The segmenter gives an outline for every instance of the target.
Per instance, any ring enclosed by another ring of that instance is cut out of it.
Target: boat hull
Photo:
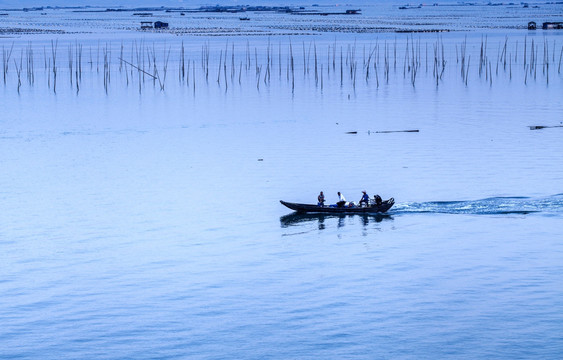
[[[280,203],[289,208],[295,211],[302,213],[332,214],[374,214],[387,212],[394,204],[394,200],[392,197],[391,199],[384,201],[379,205],[375,205],[368,207],[345,207],[325,206],[321,206],[310,204],[293,203],[280,200]]]

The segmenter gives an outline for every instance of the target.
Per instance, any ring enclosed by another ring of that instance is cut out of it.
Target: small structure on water
[[[141,24],[141,29],[144,30],[153,28],[153,22],[151,21],[142,21]]]
[[[536,22],[532,21],[531,20],[528,24],[528,30],[536,30],[537,27]]]
[[[563,22],[544,22],[542,28],[542,29],[546,30],[551,29],[563,29]]]
[[[167,29],[169,26],[169,24],[165,22],[160,21],[156,21],[154,24],[154,28],[157,29]]]

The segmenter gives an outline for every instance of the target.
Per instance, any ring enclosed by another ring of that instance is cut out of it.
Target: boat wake
[[[416,213],[433,213],[456,214],[487,215],[521,214],[540,213],[548,215],[557,215],[563,214],[563,193],[543,198],[515,197],[496,197],[470,201],[446,201],[424,202],[419,203],[415,202],[397,203],[388,213],[394,215]]]

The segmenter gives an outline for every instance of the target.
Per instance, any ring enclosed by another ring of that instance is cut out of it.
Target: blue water
[[[165,92],[146,80],[139,92],[137,80],[118,70],[119,41],[113,42],[112,82],[106,94],[100,72],[86,63],[80,90],[70,84],[64,60],[70,43],[96,47],[97,36],[114,39],[122,34],[128,51],[133,41],[145,41],[138,32],[122,28],[139,20],[119,12],[119,24],[107,21],[108,14],[89,15],[85,25],[75,22],[85,16],[50,10],[44,21],[28,13],[9,16],[10,25],[23,19],[27,27],[65,25],[83,32],[61,35],[59,84],[56,93],[47,85],[50,72],[43,69],[43,46],[50,47],[51,35],[26,35],[16,39],[0,39],[5,51],[15,41],[17,61],[30,42],[37,56],[35,84],[16,89],[17,79],[11,63],[6,85],[0,84],[0,206],[0,359],[251,359],[508,358],[559,359],[563,353],[563,194],[563,127],[529,130],[533,125],[558,126],[563,109],[563,76],[557,70],[557,51],[562,45],[559,33],[521,30],[531,13],[541,21],[555,4],[521,14],[520,7],[423,7],[431,27],[458,24],[464,31],[441,34],[448,66],[438,87],[431,72],[421,67],[415,87],[403,74],[402,57],[388,82],[360,79],[355,89],[348,78],[342,86],[333,71],[320,89],[311,73],[305,76],[299,51],[294,89],[284,72],[272,76],[272,82],[256,84],[254,65],[237,81],[216,83],[217,56],[227,43],[224,37],[203,38],[164,33],[147,34],[146,49],[178,49],[182,39],[198,64],[196,91],[177,79],[177,53],[172,56]],[[321,189],[331,204],[340,190],[349,201],[359,201],[363,190],[397,201],[388,214],[369,216],[299,215],[281,205],[278,200],[313,203]],[[296,34],[294,46],[315,42],[324,53],[334,40],[345,49],[357,43],[359,65],[361,51],[379,41],[398,42],[400,50],[413,39],[431,50],[438,38],[434,33],[402,37],[394,33],[370,34]],[[493,84],[478,75],[477,64],[482,36],[487,35],[492,68],[507,34],[517,60],[494,76]],[[403,14],[395,7],[387,13],[369,7],[365,17],[347,19],[354,27],[384,21],[398,27],[424,27],[415,12]],[[523,71],[523,40],[535,39],[540,61],[546,43],[551,59],[547,77],[539,66],[536,79]],[[219,24],[256,29],[252,21],[241,26],[236,13],[210,18],[197,16],[195,26]],[[457,50],[467,38],[471,64],[468,85],[461,81]],[[211,43],[212,71],[208,82],[203,78],[198,57],[207,40]],[[269,38],[257,35],[249,40],[263,61]],[[246,35],[228,37],[238,57],[245,54]],[[259,29],[277,27],[278,14],[262,14]],[[271,44],[283,43],[282,60],[286,65],[288,44],[285,34]],[[316,23],[339,26],[337,18],[315,18]],[[291,18],[291,25],[310,25],[311,19]],[[417,128],[417,133],[380,133]],[[478,12],[493,8],[478,20]]]

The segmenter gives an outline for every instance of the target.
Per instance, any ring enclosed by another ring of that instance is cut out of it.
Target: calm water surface
[[[3,112],[0,122],[0,202],[3,208],[0,227],[0,358],[194,358],[198,359],[437,358],[560,358],[563,351],[563,262],[562,127],[530,131],[529,125],[559,125],[563,108],[561,75],[524,84],[521,72],[492,84],[478,79],[475,70],[468,86],[463,85],[454,66],[437,89],[430,75],[423,75],[415,88],[397,72],[388,86],[358,85],[357,89],[328,83],[321,92],[310,79],[300,80],[293,93],[283,81],[257,91],[252,78],[225,93],[224,87],[203,86],[196,92],[171,83],[164,92],[148,87],[141,93],[116,81],[107,96],[93,74],[79,94],[64,87],[55,95],[45,87],[26,88],[20,95],[10,86],[0,87]],[[338,190],[357,202],[363,189],[396,199],[397,204],[386,216],[300,216],[283,207],[278,201],[313,202],[321,189],[333,203]],[[472,62],[478,58],[480,35],[471,39]],[[417,129],[418,133],[379,133],[375,131]],[[444,40],[460,44],[465,35],[458,34]],[[505,37],[492,34],[495,44]]]

